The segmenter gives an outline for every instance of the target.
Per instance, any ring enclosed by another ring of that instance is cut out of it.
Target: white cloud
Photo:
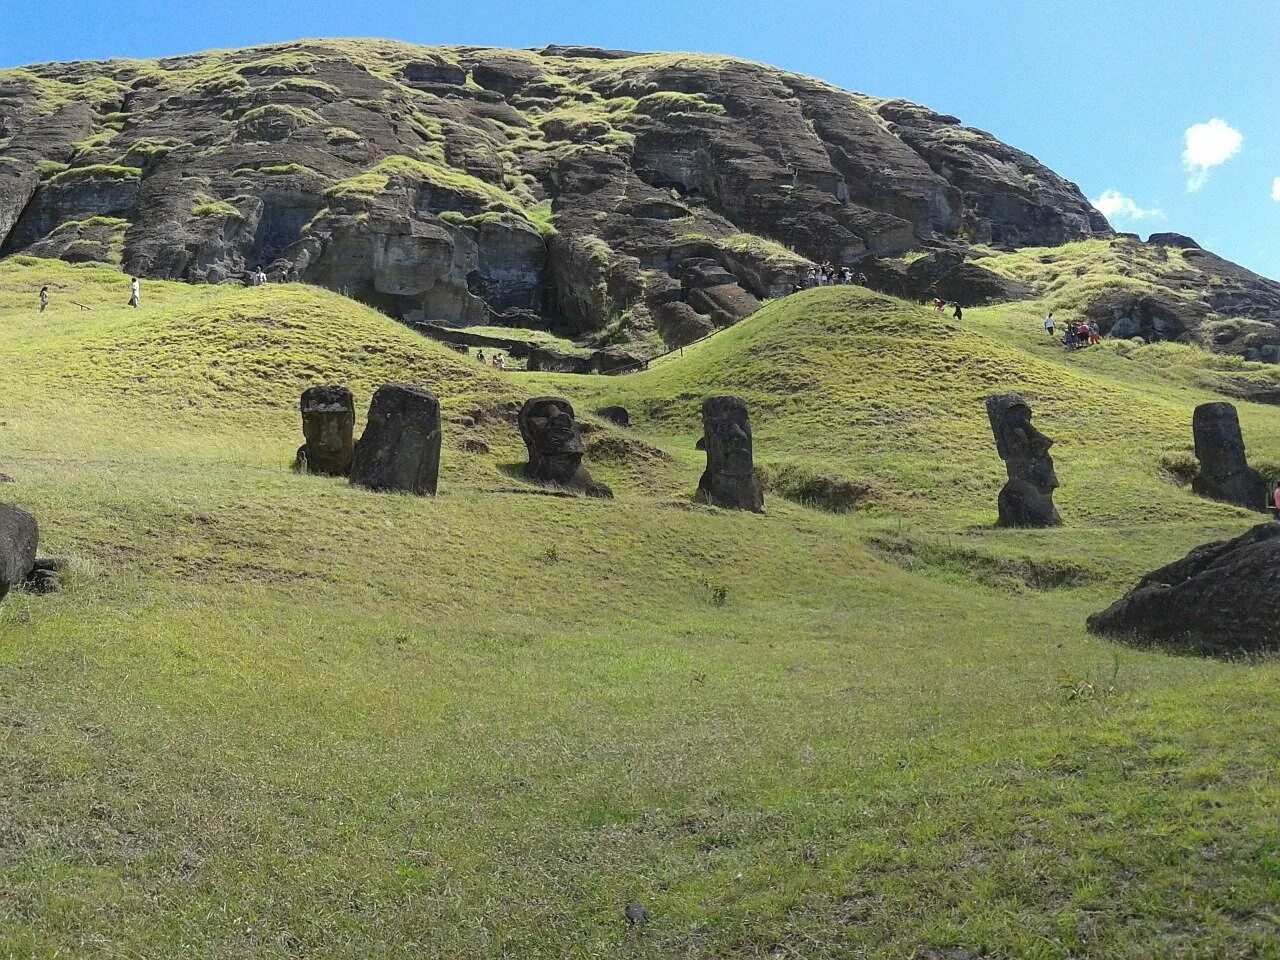
[[[1271,189],[1271,197],[1275,202],[1280,202],[1280,177],[1276,177],[1273,181]]]
[[[1110,220],[1125,221],[1138,221],[1146,219],[1163,217],[1163,213],[1159,208],[1143,209],[1131,198],[1114,189],[1108,189],[1097,199],[1091,200],[1092,205]]]
[[[1233,158],[1240,150],[1244,137],[1240,132],[1218,117],[1205,122],[1196,124],[1185,130],[1185,148],[1183,154],[1183,165],[1189,174],[1188,191],[1197,191],[1203,186],[1211,169]]]

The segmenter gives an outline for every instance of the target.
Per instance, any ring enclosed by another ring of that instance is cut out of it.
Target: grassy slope
[[[1084,635],[1080,622],[1142,569],[1250,522],[1243,513],[1197,500],[1160,478],[1159,457],[1188,447],[1189,408],[1206,395],[1111,350],[1065,357],[1037,341],[1014,310],[973,311],[960,329],[917,309],[854,291],[817,291],[791,298],[647,373],[621,379],[498,377],[340,298],[303,287],[225,290],[147,283],[143,311],[120,310],[126,282],[105,270],[9,261],[0,270],[0,467],[19,481],[3,492],[41,515],[47,548],[76,558],[69,590],[52,598],[9,597],[0,612],[0,953],[48,956],[846,956],[904,956],[925,943],[1022,956],[1274,955],[1280,880],[1274,664],[1223,664],[1121,649]],[[433,385],[450,417],[543,389],[563,389],[585,410],[615,399],[633,408],[635,434],[676,456],[592,466],[620,495],[610,503],[501,494],[521,448],[512,425],[492,417],[473,430],[495,446],[491,458],[460,453],[461,425],[450,423],[439,499],[375,496],[285,470],[299,439],[294,398],[305,383],[347,378],[364,405],[374,383],[405,377]],[[869,514],[835,517],[772,499],[766,518],[692,508],[696,406],[705,393],[733,389],[753,402],[761,460],[802,462],[875,483],[877,503]],[[1068,528],[1034,535],[989,530],[999,472],[979,399],[1005,387],[1027,392],[1058,456]],[[1019,565],[1053,562],[1078,570],[1083,586],[1037,592],[1022,584]],[[1280,460],[1272,411],[1241,405],[1252,453]],[[619,909],[636,896],[655,911],[643,934],[628,935]],[[52,278],[56,305],[42,317],[29,308],[35,288]]]

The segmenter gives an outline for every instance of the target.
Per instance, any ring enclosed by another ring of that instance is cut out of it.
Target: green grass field
[[[45,598],[12,593],[0,606],[0,955],[19,957],[724,957],[1280,957],[1280,663],[1206,660],[1122,647],[1085,634],[1082,623],[1148,569],[1259,517],[1198,499],[1174,479],[1190,455],[1190,414],[1220,376],[1272,376],[1189,349],[1113,344],[1069,356],[1044,340],[1037,303],[968,311],[963,323],[856,289],[815,290],[789,298],[642,374],[611,378],[496,373],[342,298],[310,287],[216,288],[144,282],[142,310],[126,311],[127,279],[107,269],[14,258],[0,265],[0,468],[14,479],[0,494],[39,515],[46,552],[73,558],[66,591]],[[288,471],[301,436],[296,396],[312,382],[349,382],[362,416],[375,386],[402,378],[437,390],[447,419],[439,498],[380,496]],[[837,516],[770,491],[767,516],[737,515],[696,505],[698,404],[715,392],[737,392],[751,402],[761,465],[866,484],[863,508]],[[587,423],[604,403],[628,405],[635,427],[593,432],[589,468],[617,492],[613,502],[528,496],[508,403],[547,390],[570,397]],[[981,398],[1008,388],[1023,391],[1056,447],[1063,529],[1016,533],[992,528],[1002,475]],[[1252,458],[1280,464],[1280,424],[1273,408],[1239,404]],[[629,931],[621,910],[633,898],[653,911],[649,925]],[[49,312],[33,309],[40,284],[54,288]],[[467,436],[487,441],[491,455],[462,452]]]

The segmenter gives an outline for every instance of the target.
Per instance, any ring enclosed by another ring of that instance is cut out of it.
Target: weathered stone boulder
[[[1192,488],[1198,495],[1263,512],[1268,509],[1266,483],[1259,472],[1249,467],[1237,411],[1231,403],[1213,402],[1197,406],[1193,416],[1194,449],[1201,468],[1192,481]]]
[[[1153,245],[1179,248],[1184,249],[1201,249],[1200,245],[1191,237],[1175,232],[1158,232],[1150,234],[1147,242]]]
[[[355,449],[350,470],[350,484],[382,492],[402,492],[433,496],[437,493],[441,443],[441,411],[437,398],[424,388],[409,384],[388,384],[378,388],[371,403],[367,425]]]
[[[1087,618],[1090,632],[1150,642],[1174,644],[1201,653],[1219,655],[1280,651],[1280,523],[1265,523],[1232,540],[1207,544],[1191,551],[1185,558],[1144,576],[1129,593],[1106,610]]]
[[[1053,492],[1059,486],[1052,458],[1049,454],[1053,441],[1037,430],[1031,422],[1032,410],[1019,394],[1011,393],[987,397],[986,406],[999,455],[1006,463],[1008,480],[998,497],[999,527],[1038,528],[1060,525],[1061,518],[1053,502]]]
[[[538,483],[552,485],[583,493],[591,497],[612,498],[612,492],[606,485],[595,482],[582,464],[585,448],[580,435],[573,407],[568,401],[553,397],[539,397],[527,400],[520,409],[518,419],[519,428],[528,452],[527,472],[530,479]]]
[[[12,589],[22,587],[27,581],[35,565],[39,538],[37,521],[31,514],[13,505],[0,504],[0,599]]]
[[[707,466],[699,481],[698,496],[710,503],[724,508],[764,512],[763,486],[755,470],[753,455],[753,436],[747,405],[739,397],[719,396],[706,399],[702,406],[703,441],[707,456]]]
[[[1090,301],[1085,310],[1088,321],[1096,322],[1102,335],[1120,339],[1141,338],[1149,342],[1178,341],[1185,339],[1189,331],[1199,326],[1208,317],[1208,311],[1201,305],[1171,296],[1156,293],[1144,294],[1122,289],[1104,291]]]
[[[311,387],[302,393],[300,405],[305,442],[297,452],[294,469],[325,476],[346,476],[349,472],[355,446],[353,436],[355,417],[354,399],[350,390],[345,386],[327,385]]]
[[[913,300],[930,300],[936,297],[968,307],[1025,299],[1035,292],[1026,284],[1003,277],[967,259],[961,250],[933,250],[908,262],[869,257],[858,264],[854,271],[864,277],[868,287],[891,295]]]
[[[620,406],[607,406],[601,408],[596,411],[597,415],[603,419],[618,426],[626,427],[630,427],[630,418],[628,410],[624,407]]]

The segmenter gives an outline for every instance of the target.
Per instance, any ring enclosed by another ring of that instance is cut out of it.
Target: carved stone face
[[[576,482],[584,452],[584,446],[580,437],[573,407],[564,399],[543,397],[526,401],[519,414],[520,431],[528,449],[530,473],[533,479],[569,486]]]
[[[763,508],[763,490],[754,470],[752,429],[746,404],[737,397],[712,397],[705,401],[703,407],[704,446],[707,454],[707,465],[699,485],[700,494],[719,506],[760,512]]]
[[[1031,409],[1018,394],[1003,394],[987,398],[986,405],[999,456],[1006,462],[1008,481],[1000,493],[999,502],[1001,524],[1005,526],[1028,527],[1053,526],[1060,521],[1051,497],[1059,484],[1050,450],[1054,442],[1033,426]]]
[[[354,402],[351,392],[343,386],[322,386],[306,389],[301,398],[301,412],[305,442],[300,458],[305,458],[307,469],[312,473],[342,475],[348,471],[354,448],[353,434],[355,418]]]
[[[745,404],[735,398],[713,398],[708,404],[704,416],[704,436],[708,459],[708,469],[727,476],[742,477],[754,476],[752,429]]]
[[[1008,410],[1006,445],[1011,454],[1009,462],[1011,474],[1025,479],[1043,492],[1050,492],[1059,486],[1052,458],[1048,453],[1054,442],[1038,430],[1032,423],[1032,411],[1026,403],[1018,403]]]
[[[1201,405],[1194,411],[1193,426],[1195,454],[1201,465],[1202,473],[1212,477],[1225,477],[1248,469],[1245,447],[1236,409],[1229,403],[1216,402]]]

